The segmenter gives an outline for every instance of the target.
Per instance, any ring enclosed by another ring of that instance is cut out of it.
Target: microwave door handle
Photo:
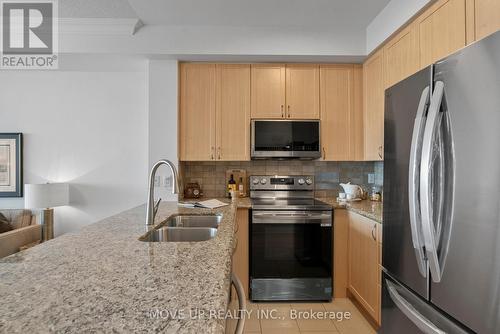
[[[432,206],[433,202],[432,197],[432,177],[431,168],[433,148],[436,131],[439,131],[439,122],[441,116],[440,109],[444,93],[444,85],[442,81],[437,81],[432,95],[424,133],[422,148],[422,158],[420,168],[420,199],[422,218],[421,216],[426,253],[433,281],[437,283],[441,281],[442,273],[442,268],[439,262],[438,247],[436,237],[435,225],[433,219]]]
[[[429,334],[447,334],[440,329],[429,320],[420,313],[406,300],[398,293],[394,285],[386,279],[386,283],[389,294],[390,297],[400,311],[411,321],[424,333]]]
[[[414,123],[411,146],[409,166],[408,193],[411,233],[413,246],[417,262],[418,270],[423,277],[427,277],[427,269],[425,259],[421,222],[420,204],[418,198],[420,163],[422,144],[426,118],[425,113],[428,106],[430,88],[427,86],[422,91]]]

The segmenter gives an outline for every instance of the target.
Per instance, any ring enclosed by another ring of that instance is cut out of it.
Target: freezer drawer
[[[433,334],[457,334],[472,333],[463,328],[459,325],[446,317],[440,312],[415,294],[398,283],[385,273],[383,273],[382,282],[382,325],[378,333],[381,334],[418,334],[422,333]]]

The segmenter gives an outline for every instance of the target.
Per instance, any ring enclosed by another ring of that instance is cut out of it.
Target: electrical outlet
[[[172,181],[172,177],[170,176],[164,176],[163,179],[163,183],[164,187],[171,187]]]
[[[368,176],[368,182],[369,184],[373,184],[375,181],[375,174],[373,173],[369,173]]]
[[[161,186],[160,185],[160,176],[155,176],[154,182],[154,186],[157,187]]]

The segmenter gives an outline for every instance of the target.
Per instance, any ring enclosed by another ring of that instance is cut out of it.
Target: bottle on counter
[[[238,192],[240,197],[244,197],[245,195],[243,179],[244,178],[240,177],[238,185]]]
[[[228,197],[231,197],[231,193],[232,191],[235,192],[237,191],[237,187],[236,182],[234,179],[234,175],[232,173],[230,176],[230,181],[229,179],[227,187]]]
[[[374,186],[373,185],[372,190],[370,196],[371,201],[373,201],[380,202],[382,198],[381,193],[380,187]]]

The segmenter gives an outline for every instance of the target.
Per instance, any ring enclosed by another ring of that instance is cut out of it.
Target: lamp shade
[[[69,185],[64,183],[49,183],[45,184],[25,184],[25,208],[52,208],[54,207],[68,205],[69,201]]]

